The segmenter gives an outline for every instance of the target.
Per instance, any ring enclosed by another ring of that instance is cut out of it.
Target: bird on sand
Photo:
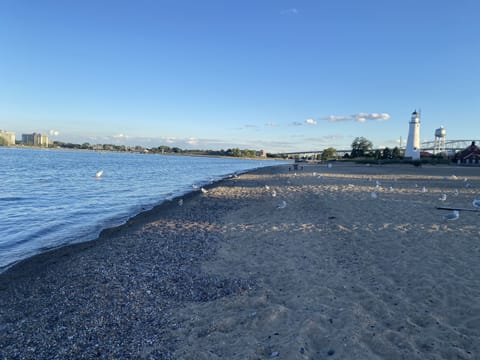
[[[377,193],[375,192],[371,192],[371,198],[373,199],[377,199]]]
[[[474,199],[472,202],[473,207],[478,208],[480,208],[480,199]]]
[[[282,209],[286,207],[287,205],[286,201],[284,199],[277,207],[278,209]]]
[[[449,221],[456,220],[459,218],[460,214],[458,210],[453,210],[452,212],[444,216],[444,219]]]
[[[447,197],[447,195],[446,194],[442,194],[439,199],[441,201],[446,201]]]
[[[202,193],[207,194],[208,193],[208,189],[207,191],[206,189],[202,187],[201,190]]]
[[[96,179],[97,178],[98,178],[102,177],[103,173],[103,170],[101,170],[99,171],[95,174]]]

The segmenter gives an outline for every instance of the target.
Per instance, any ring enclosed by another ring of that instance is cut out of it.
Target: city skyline
[[[480,46],[478,40],[480,26],[475,18],[480,6],[473,0],[462,1],[451,5],[430,1],[407,1],[391,4],[381,1],[340,1],[333,3],[310,1],[247,1],[235,3],[220,1],[78,1],[66,2],[47,0],[39,1],[5,1],[0,12],[0,44],[5,51],[0,60],[0,128],[17,134],[36,132],[47,134],[52,141],[124,144],[150,147],[164,145],[190,149],[215,149],[240,148],[263,149],[271,153],[330,148],[347,149],[355,137],[364,136],[373,142],[376,148],[397,146],[401,137],[406,142],[411,112],[421,110],[421,142],[434,139],[434,130],[444,125],[449,139],[479,138],[476,125],[480,114]]]

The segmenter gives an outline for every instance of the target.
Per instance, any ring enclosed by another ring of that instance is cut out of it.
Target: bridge
[[[445,140],[445,151],[450,154],[451,153],[455,153],[464,149],[471,145],[473,141],[480,146],[480,140]],[[279,153],[277,154],[286,157],[314,158],[318,155],[321,155],[324,150],[315,150],[311,151],[306,151],[290,152]],[[428,141],[421,143],[421,151],[432,152],[435,150],[435,141]],[[338,157],[342,157],[346,154],[351,154],[351,149],[347,150],[343,149],[341,150],[336,150]],[[376,150],[383,151],[385,148],[371,149],[375,152]],[[405,150],[405,147],[400,147],[401,150]]]

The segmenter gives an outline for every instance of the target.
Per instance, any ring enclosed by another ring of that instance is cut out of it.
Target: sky
[[[421,109],[421,141],[433,141],[435,129],[444,125],[448,139],[480,139],[480,2],[476,0],[439,1],[433,0],[133,0],[0,0],[0,129],[20,134],[36,132],[48,134],[51,140],[78,143],[107,143],[153,147],[164,145],[186,149],[261,149],[272,152],[315,151],[333,147],[339,150],[350,149],[354,137],[365,136],[377,148],[405,145],[411,113]]]

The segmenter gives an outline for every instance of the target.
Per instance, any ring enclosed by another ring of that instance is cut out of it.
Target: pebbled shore
[[[0,275],[0,359],[88,359],[92,358],[201,359],[475,359],[480,357],[480,232],[477,213],[462,213],[458,221],[446,222],[436,206],[471,207],[471,199],[480,196],[480,174],[478,169],[450,167],[361,166],[335,163],[332,168],[322,165],[307,165],[295,172],[287,166],[264,168],[213,184],[206,193],[195,192],[183,197],[182,207],[174,200],[132,218],[124,226],[103,231],[98,240],[65,247],[28,259]],[[441,202],[438,197],[446,192],[448,201]]]

